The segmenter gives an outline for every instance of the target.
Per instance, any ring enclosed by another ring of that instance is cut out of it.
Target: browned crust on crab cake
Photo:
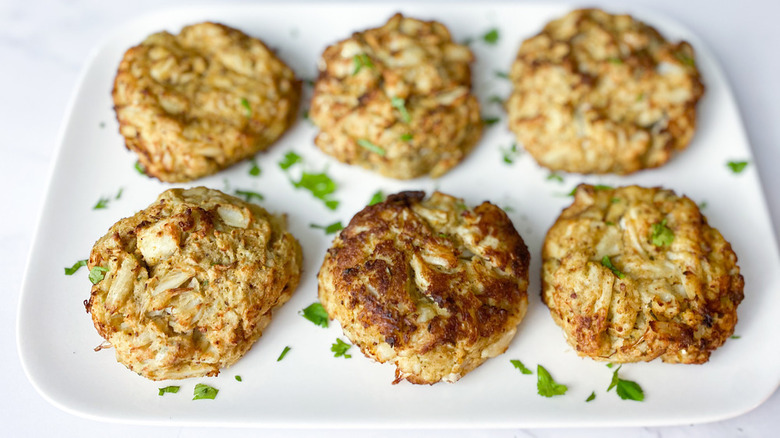
[[[539,164],[550,169],[581,173],[604,173],[627,174],[643,169],[661,166],[689,145],[696,126],[696,105],[704,91],[695,61],[693,48],[686,42],[669,43],[653,28],[627,15],[613,15],[597,9],[584,9],[575,11],[546,25],[539,34],[523,42],[511,70],[512,93],[506,104],[510,128],[516,135],[518,140]]]
[[[147,174],[167,182],[183,182],[216,173],[269,147],[292,125],[297,116],[301,87],[292,70],[259,40],[248,36],[240,31],[220,24],[205,22],[184,27],[177,36],[164,31],[149,36],[139,45],[128,50],[120,63],[113,89],[114,108],[127,148],[137,153],[139,161]]]
[[[418,384],[433,384],[441,381],[454,382],[486,360],[505,352],[527,310],[527,296],[529,253],[522,239],[503,210],[487,202],[469,210],[460,199],[437,192],[425,200],[423,192],[402,192],[357,213],[328,250],[319,273],[319,299],[331,318],[339,321],[346,336],[368,357],[380,362],[390,362],[396,365],[396,382],[403,380]]]
[[[599,189],[583,184],[578,187],[573,204],[564,210],[547,234],[542,251],[542,297],[557,324],[562,327],[567,341],[580,355],[611,362],[649,361],[659,357],[665,362],[699,364],[708,361],[711,353],[731,336],[737,321],[737,307],[743,298],[744,281],[737,264],[737,256],[718,230],[711,227],[694,202],[665,189],[630,186],[613,189]],[[605,256],[620,273],[615,273],[602,262]],[[668,239],[653,239],[654,233],[657,237],[665,235]]]
[[[115,350],[117,360],[133,371],[151,380],[178,379],[200,376],[213,376],[240,359],[260,336],[271,319],[273,311],[289,299],[300,279],[302,255],[298,242],[286,229],[285,218],[272,215],[262,208],[215,190],[200,187],[186,190],[172,189],[162,193],[152,205],[133,216],[119,221],[93,246],[87,266],[108,268],[104,278],[92,287],[91,296],[85,304],[98,332]]]
[[[321,129],[314,142],[322,151],[345,163],[358,165],[389,177],[407,179],[423,176],[439,177],[461,162],[473,148],[481,136],[482,125],[478,101],[471,92],[471,77],[470,64],[474,58],[468,47],[453,42],[446,27],[437,21],[422,21],[396,14],[384,26],[356,33],[351,37],[326,48],[319,63],[319,77],[316,82],[310,112],[311,120]]]

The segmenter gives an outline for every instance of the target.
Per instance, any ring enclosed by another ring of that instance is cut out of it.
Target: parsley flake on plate
[[[497,117],[485,117],[482,119],[482,123],[486,126],[491,126],[499,122],[501,118]]]
[[[387,152],[383,148],[374,144],[368,140],[364,139],[358,139],[357,142],[358,145],[364,148],[381,156],[385,156]]]
[[[596,397],[595,391],[594,391],[587,397],[588,398],[584,401],[589,402],[595,399]]]
[[[104,279],[104,273],[108,272],[108,268],[100,267],[101,266],[96,266],[91,269],[88,277],[91,283],[96,284]]]
[[[251,161],[250,159],[251,167],[249,171],[249,175],[252,176],[256,177],[260,175],[261,173],[261,169],[256,161],[257,160],[252,159]]]
[[[240,375],[236,375],[235,378],[236,381],[241,382],[242,382],[242,377]]]
[[[137,172],[142,175],[147,175],[145,169],[141,163],[139,162],[141,161],[136,161],[134,167]]]
[[[622,399],[625,400],[644,401],[644,394],[642,389],[636,382],[622,379],[619,377],[618,373],[622,367],[622,365],[613,372],[612,380],[607,390],[608,393],[612,388],[616,388],[617,395]]]
[[[612,263],[609,257],[605,255],[601,260],[601,264],[606,267],[610,269],[613,273],[616,276],[620,279],[621,279],[625,278],[625,274],[616,268]]]
[[[215,399],[219,390],[215,388],[208,385],[199,383],[195,387],[193,400],[210,399]]]
[[[343,224],[339,221],[325,226],[324,225],[310,224],[311,229],[312,228],[320,229],[324,230],[326,235],[332,234],[337,232],[343,229]]]
[[[87,259],[82,259],[84,260],[80,260],[73,264],[70,268],[66,267],[64,269],[65,275],[71,276],[72,275],[76,272],[82,267],[87,266]]]
[[[651,232],[650,237],[652,244],[656,246],[661,247],[665,245],[671,245],[674,239],[674,234],[672,230],[666,225],[668,219],[664,218],[660,223],[656,223],[651,225]]]
[[[296,182],[292,181],[295,188],[303,188],[310,191],[313,196],[323,201],[328,209],[334,210],[338,206],[339,202],[330,198],[330,196],[336,189],[336,184],[325,172],[314,174],[316,173],[303,172],[300,181]]]
[[[747,161],[730,161],[726,164],[731,170],[733,173],[738,174],[740,173],[747,167],[748,163]]]
[[[370,206],[384,201],[385,197],[382,191],[378,189],[378,191],[374,193],[368,204]]]
[[[316,325],[326,328],[328,327],[328,315],[321,304],[322,303],[316,302],[301,310],[301,315]]]
[[[180,386],[169,386],[165,387],[159,388],[158,395],[162,396],[167,393],[176,393],[180,390]]]
[[[278,163],[281,169],[286,170],[295,164],[302,160],[301,156],[294,152],[295,151],[290,151],[285,154],[282,160]]]
[[[400,139],[405,142],[409,142],[413,139],[413,135],[410,133],[405,133],[400,136]]]
[[[335,343],[333,343],[330,350],[334,353],[334,357],[343,357],[346,359],[353,357],[349,354],[345,353],[350,349],[352,345],[344,342],[339,338],[337,338]]]
[[[538,394],[547,397],[552,397],[558,395],[562,395],[566,393],[569,388],[565,385],[556,383],[548,371],[543,366],[539,365],[537,367],[537,386]]]
[[[528,375],[532,374],[532,371],[526,367],[525,366],[520,360],[512,359],[514,360],[510,360],[510,363],[523,374]]]
[[[498,42],[499,36],[499,32],[497,28],[493,28],[486,33],[482,36],[483,41],[484,41],[489,44],[495,44]]]
[[[506,79],[510,79],[510,77],[508,73],[501,71],[497,70],[493,73],[499,78]]]
[[[512,145],[508,148],[500,148],[502,155],[503,162],[506,164],[513,164],[515,159],[520,156],[520,151],[516,143],[512,143]]]
[[[565,182],[564,181],[563,177],[556,173],[550,173],[547,177],[546,179],[549,181],[550,180],[555,181],[561,183]]]
[[[281,361],[291,349],[291,347],[287,346],[285,346],[285,347],[279,356],[277,360],[277,362]]]
[[[102,197],[98,201],[93,208],[93,210],[101,209],[105,209],[108,207],[109,199],[110,198],[106,198]]]
[[[234,192],[236,196],[240,196],[244,197],[245,201],[248,202],[252,202],[252,199],[256,199],[260,201],[264,201],[264,196],[261,194],[256,192],[238,189],[237,188]]]

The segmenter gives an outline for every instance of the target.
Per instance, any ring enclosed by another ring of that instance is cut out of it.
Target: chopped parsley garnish
[[[610,362],[611,363],[607,363],[606,366],[606,367],[611,368],[615,367],[614,366],[614,364]]]
[[[327,328],[328,326],[328,315],[321,304],[319,302],[315,302],[305,308],[301,311],[301,315],[316,325]]]
[[[285,154],[282,160],[278,163],[281,169],[286,170],[295,164],[301,161],[303,159],[296,152],[290,151]]]
[[[260,201],[264,201],[264,196],[261,194],[256,192],[244,190],[236,189],[234,192],[236,196],[241,196],[245,198],[246,202],[252,202],[252,199],[256,199]]]
[[[279,356],[277,360],[277,362],[281,361],[291,349],[291,347],[287,346],[285,346],[285,347]]]
[[[391,104],[394,108],[398,110],[400,114],[402,119],[405,123],[409,123],[411,121],[411,117],[406,108],[405,107],[405,99],[396,97],[392,97],[391,100]]]
[[[610,221],[606,221],[605,224],[609,226],[614,226],[615,224],[614,222]]]
[[[498,104],[500,105],[504,103],[503,99],[500,96],[496,95],[492,95],[488,100],[488,102]]]
[[[407,142],[411,141],[413,139],[413,135],[410,133],[404,133],[406,134],[402,134],[400,137],[401,140]]]
[[[695,62],[693,58],[684,53],[680,52],[675,52],[675,56],[679,61],[688,66],[695,67]]]
[[[730,339],[739,339],[742,337],[738,335],[733,335],[729,337],[731,338]]]
[[[543,366],[539,365],[537,367],[537,386],[538,394],[547,397],[551,397],[565,394],[568,389],[566,385],[556,383],[547,370]]]
[[[375,67],[371,60],[369,56],[365,54],[358,54],[353,57],[353,64],[354,66],[353,75],[357,75],[363,67],[371,68]]]
[[[246,98],[242,98],[240,102],[241,106],[245,109],[246,113],[246,117],[251,117],[252,113],[252,110],[249,102]]]
[[[546,180],[551,180],[562,183],[564,181],[562,177],[559,174],[555,173],[551,173],[547,176]]]
[[[508,73],[501,71],[496,70],[495,72],[494,72],[497,77],[504,79],[508,79],[510,78]]]
[[[378,189],[378,191],[374,193],[368,204],[370,206],[384,201],[385,197],[382,191]]]
[[[90,271],[88,278],[92,284],[96,284],[104,279],[104,273],[108,272],[108,268],[98,266],[94,266]]]
[[[596,397],[595,391],[593,391],[589,397],[584,401],[589,402],[595,399]]]
[[[310,227],[313,228],[320,229],[324,230],[326,234],[332,234],[337,232],[343,229],[343,224],[339,221],[337,222],[336,222],[326,226],[314,224],[310,224]]]
[[[510,363],[523,374],[528,375],[532,374],[532,371],[526,367],[524,365],[520,360],[512,359],[514,360],[510,360]]]
[[[208,399],[215,399],[219,390],[215,388],[208,385],[199,383],[195,387],[193,400]]]
[[[498,29],[494,28],[484,34],[482,38],[486,43],[491,44],[496,44],[499,38],[499,33]]]
[[[482,119],[482,123],[487,126],[491,126],[499,122],[500,120],[500,118],[496,117],[486,117]]]
[[[602,265],[608,268],[612,271],[614,275],[621,279],[625,278],[625,274],[618,270],[612,263],[609,257],[605,255],[602,259],[601,262]]]
[[[670,228],[666,226],[667,220],[665,217],[660,223],[656,223],[651,225],[651,233],[650,237],[652,244],[656,246],[661,247],[665,245],[671,245],[674,239],[674,233]]]
[[[165,387],[159,388],[158,395],[162,396],[167,393],[176,393],[180,390],[180,386],[169,386]]]
[[[519,156],[520,152],[518,148],[516,143],[513,143],[510,147],[506,149],[502,148],[500,149],[502,153],[503,162],[507,164],[513,164],[515,159]]]
[[[87,265],[87,259],[82,259],[84,260],[80,260],[73,264],[73,266],[69,268],[68,267],[64,267],[65,275],[71,276],[72,275],[76,272],[82,267]]]
[[[597,184],[593,186],[593,189],[597,191],[604,190],[612,190],[614,187],[607,185],[599,184]]]
[[[242,382],[242,377],[240,375],[236,375],[235,378],[236,381],[241,382]]]
[[[742,172],[746,167],[749,163],[746,161],[729,161],[727,164],[733,173],[738,174]]]
[[[622,366],[621,366],[613,372],[612,380],[607,390],[608,393],[614,386],[618,395],[621,399],[625,400],[644,401],[644,394],[642,389],[636,382],[622,379],[619,377],[618,373]]]
[[[251,167],[249,171],[249,175],[252,176],[256,177],[260,175],[261,173],[261,169],[258,164],[253,158],[250,162],[251,163]]]
[[[614,204],[620,202],[620,198],[614,197],[610,199],[610,203]]]
[[[639,102],[645,99],[645,94],[643,93],[641,93],[637,96],[636,101]]]
[[[350,349],[352,345],[344,342],[339,338],[337,338],[335,343],[333,343],[330,350],[334,353],[334,357],[343,357],[347,359],[353,357],[349,354],[345,353]]]
[[[134,167],[137,172],[142,175],[147,175],[143,166],[140,162],[141,161],[136,161]]]
[[[610,57],[612,58],[608,58],[608,62],[612,64],[617,64],[615,65],[623,64],[623,60],[619,58],[615,57]]]
[[[310,118],[309,114],[309,110],[307,109],[302,112],[302,116],[304,120],[311,121]]]
[[[374,144],[368,140],[364,139],[358,139],[357,142],[358,145],[364,148],[381,156],[385,156],[386,152],[383,148]]]
[[[109,198],[105,198],[101,197],[98,202],[97,202],[93,208],[93,210],[102,209],[106,209],[108,205],[109,201]]]
[[[315,174],[313,173],[303,172],[300,181],[296,182],[293,182],[294,187],[299,188],[303,188],[310,191],[313,196],[323,201],[328,209],[333,210],[338,207],[339,202],[335,200],[330,199],[330,195],[335,191],[337,186],[333,180],[326,174],[324,172]]]
[[[116,200],[120,199],[123,193],[123,188],[120,187],[120,188],[114,198]]]
[[[709,204],[705,201],[703,201],[698,204],[698,207],[701,211],[701,209],[705,209],[708,205]]]

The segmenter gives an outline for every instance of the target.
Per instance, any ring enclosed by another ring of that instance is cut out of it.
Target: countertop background
[[[641,437],[752,437],[775,436],[780,427],[780,394],[777,390],[764,404],[744,415],[716,423],[668,427],[563,429],[410,431],[400,430],[281,430],[144,426],[103,423],[72,416],[47,403],[33,388],[25,376],[16,352],[16,313],[23,277],[61,126],[78,78],[91,52],[116,26],[163,8],[209,3],[200,1],[0,0],[0,172],[1,187],[5,187],[2,198],[9,201],[0,215],[0,278],[4,279],[2,290],[4,305],[0,306],[0,351],[4,352],[0,367],[4,392],[0,400],[0,421],[4,436],[119,437],[217,437],[226,436],[309,437],[417,436],[434,437],[549,437],[553,436],[588,437],[636,436]],[[766,245],[777,245],[780,228],[780,118],[780,58],[776,54],[780,41],[780,29],[776,17],[780,16],[780,3],[775,0],[721,1],[693,0],[635,0],[631,4],[671,17],[698,34],[719,61],[735,94],[752,149],[770,209],[776,236],[767,237]],[[627,7],[627,2],[602,1],[566,2],[580,7],[596,5],[615,10]],[[767,334],[767,339],[775,341],[780,334]],[[745,360],[762,360],[753,356]]]

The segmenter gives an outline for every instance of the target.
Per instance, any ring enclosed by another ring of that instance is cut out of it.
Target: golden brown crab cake
[[[186,190],[174,189],[163,192],[152,205],[133,216],[119,221],[93,246],[88,265],[91,270],[104,269],[104,278],[92,286],[91,296],[85,304],[98,332],[115,350],[117,360],[133,371],[152,380],[177,379],[199,376],[214,376],[243,356],[260,336],[271,319],[273,311],[288,300],[299,282],[302,260],[301,248],[295,238],[287,231],[284,217],[271,215],[261,207],[211,189],[200,187]]]
[[[248,36],[240,31],[220,24],[205,22],[184,27],[177,36],[164,31],[149,36],[139,45],[127,50],[120,64],[114,84],[113,95],[116,114],[127,148],[136,153],[147,174],[167,182],[188,181],[212,174],[266,149],[280,137],[296,119],[301,87],[292,70],[259,40]]]
[[[660,356],[664,362],[701,364],[709,360],[711,352],[723,344],[732,333],[737,322],[737,307],[743,298],[744,283],[733,250],[717,229],[711,227],[694,202],[669,190],[632,186],[610,189],[582,184],[578,187],[573,204],[565,209],[547,234],[542,251],[542,300],[549,308],[555,322],[562,327],[567,341],[579,355],[610,362],[650,361]]]
[[[437,192],[426,200],[424,192],[403,192],[388,197],[385,202],[369,206],[357,213],[328,250],[318,276],[320,301],[331,318],[339,321],[346,336],[368,357],[380,362],[390,362],[396,365],[396,383],[404,379],[417,384],[433,384],[441,381],[454,382],[487,360],[505,352],[527,310],[527,296],[529,253],[522,239],[503,210],[486,201],[471,210],[459,199]]]
[[[704,91],[694,59],[694,51],[687,42],[669,43],[653,28],[627,15],[611,15],[596,8],[575,11],[546,25],[542,32],[522,43],[509,75],[514,88],[506,104],[510,128],[525,148],[539,164],[550,169],[581,173],[604,173],[627,174],[643,169],[661,166],[689,145],[696,126],[696,105]]]
[[[471,64],[473,55],[468,47],[454,42],[445,26],[437,21],[422,21],[396,14],[384,26],[356,33],[351,37],[326,48],[319,63],[319,76],[316,82],[310,109],[310,119],[321,129],[314,142],[322,151],[344,163],[355,164],[392,178],[409,179],[427,175],[439,177],[461,162],[473,148],[481,136],[482,126],[478,101],[471,92]]]

